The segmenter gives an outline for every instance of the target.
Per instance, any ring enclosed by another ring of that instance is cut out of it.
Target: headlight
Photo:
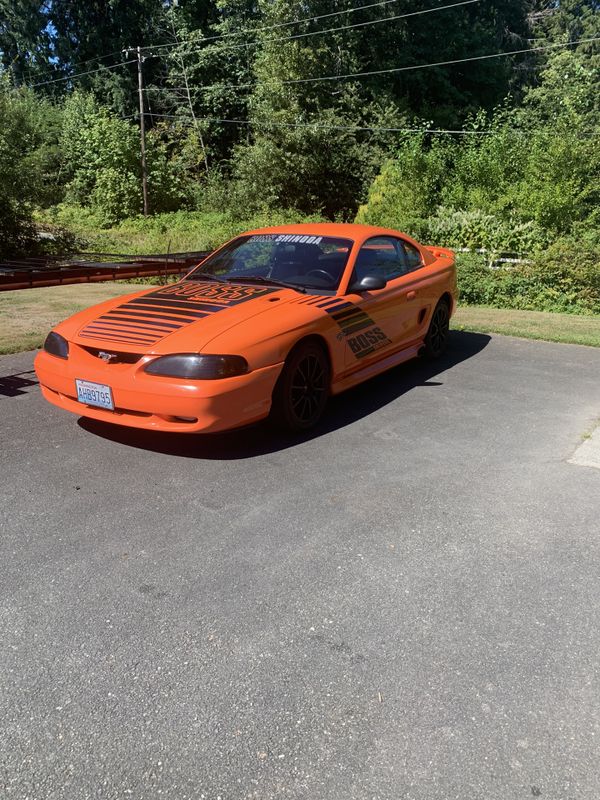
[[[144,368],[147,373],[155,375],[200,380],[211,380],[225,378],[248,373],[248,364],[243,357],[231,355],[210,355],[188,354],[179,354],[160,357],[148,363]]]
[[[48,353],[61,358],[66,359],[68,358],[69,350],[69,344],[65,338],[53,331],[47,335],[44,345],[44,350]]]

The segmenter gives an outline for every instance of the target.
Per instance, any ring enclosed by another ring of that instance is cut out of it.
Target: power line
[[[343,14],[348,14],[372,8],[391,4],[399,0],[381,0],[367,5],[353,7],[348,9],[299,19],[268,26],[263,26],[255,28],[248,28],[244,30],[204,37],[198,40],[198,43],[212,41],[219,39],[256,33],[296,25],[305,22],[315,22],[319,20]],[[141,50],[155,50],[167,47],[174,47],[174,42],[161,44],[144,46]]]
[[[358,11],[375,7],[379,7],[393,3],[398,2],[398,0],[378,0],[380,1],[366,5],[354,7],[343,11],[333,12],[325,14],[277,24],[270,26],[265,26],[206,37],[202,37],[198,42],[211,41],[228,37],[277,29],[284,27],[298,24],[309,21],[313,22],[321,19],[344,14],[348,14]],[[98,62],[102,60],[122,53],[123,49],[110,53],[71,63],[70,67],[94,62]],[[142,51],[159,49],[167,47],[173,47],[181,41],[167,43],[150,45],[140,47]],[[45,81],[33,86],[44,85],[53,81]],[[438,10],[436,9],[429,9],[423,12],[413,12],[416,13],[426,13],[431,10]],[[479,0],[471,0],[471,2],[475,2]],[[405,16],[410,16],[413,14],[409,14]]]
[[[380,0],[379,2],[340,11],[278,24],[224,34],[220,34],[200,39],[201,42],[215,40],[231,36],[268,30],[276,29],[286,26],[298,24],[307,21],[314,21],[324,18],[353,12],[398,2],[398,0]],[[96,73],[108,69],[113,69],[124,64],[134,63],[135,60],[120,62],[116,64],[107,66],[103,65],[96,69],[28,85],[31,88],[69,80],[74,78]],[[75,66],[101,60],[112,56],[121,54],[125,50],[121,50],[77,62],[70,66]],[[167,47],[172,47],[182,42],[177,42],[144,46],[139,49],[143,51],[151,49],[155,50]],[[160,56],[147,55],[146,58]],[[473,3],[480,0],[468,0]]]
[[[244,49],[248,47],[273,43],[278,43],[347,30],[389,22],[430,13],[432,13],[481,2],[481,0],[462,0],[458,2],[424,10],[406,13],[340,26],[281,37],[235,44],[225,45],[223,49]],[[150,54],[147,58],[160,58],[164,56],[159,54]],[[192,50],[187,51],[186,55],[190,53],[199,52],[203,48],[195,48]]]
[[[378,2],[343,10],[281,23],[206,37],[202,37],[198,42],[207,42],[230,37],[278,29],[299,24],[305,22],[313,22],[323,19],[391,4],[399,0],[380,0]],[[480,2],[482,0],[462,0],[464,1],[451,4],[379,19],[356,24],[317,31],[276,39],[267,40],[268,43],[283,41],[364,26],[441,11],[455,7]],[[110,53],[71,63],[70,67],[99,61],[123,53],[123,49]],[[94,70],[86,72],[32,84],[31,88],[65,80],[88,74],[93,74]],[[182,42],[178,42],[141,46],[141,51],[161,49],[174,46]],[[250,45],[260,44],[259,40],[242,44],[228,46],[228,49],[244,48]],[[122,64],[131,62],[120,62],[120,64],[111,65],[107,67],[102,66],[96,70],[111,69]],[[146,58],[162,57],[150,53]],[[189,52],[198,52],[195,49]]]
[[[428,68],[454,65],[492,59],[514,55],[537,52],[584,43],[594,42],[600,40],[600,36],[563,43],[556,43],[534,48],[529,48],[471,57],[422,64],[352,73],[285,80],[274,82],[276,86],[302,84],[326,81],[334,81],[352,78],[360,78],[386,74],[395,74],[408,71],[420,70]],[[189,87],[197,91],[205,92],[214,89],[226,90],[231,89],[253,88],[263,86],[272,86],[272,82],[265,81],[245,84],[216,84],[200,87]],[[185,87],[170,87],[171,91],[183,91]],[[147,92],[155,87],[148,87]]]
[[[323,123],[302,122],[290,123],[264,122],[240,119],[234,119],[211,117],[196,118],[196,122],[215,122],[220,123],[264,127],[303,128],[325,129],[354,132],[383,132],[414,133],[466,135],[478,135],[482,136],[495,134],[495,130],[435,129],[421,127],[409,128],[378,126],[353,126],[335,125]],[[178,115],[154,114],[156,118],[177,120],[188,125],[193,123]],[[527,136],[533,132],[539,133],[546,131],[539,129],[533,131],[529,129],[511,128],[510,132]],[[584,135],[597,136],[597,134],[586,131]]]
[[[116,55],[121,55],[123,51],[123,47],[122,49],[113,52],[97,56],[87,59],[75,62],[69,62],[69,66],[72,67],[90,63],[102,61],[104,59],[112,57]]]
[[[78,73],[71,75],[40,82],[33,84],[29,84],[27,88],[35,88],[42,86],[59,82],[68,81],[84,76],[114,69],[127,64],[135,63],[137,59],[130,60],[126,60],[113,65],[105,66],[96,69]]]

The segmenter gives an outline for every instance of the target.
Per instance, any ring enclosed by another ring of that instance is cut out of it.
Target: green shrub
[[[228,211],[184,211],[129,218],[110,228],[104,228],[104,218],[91,209],[61,204],[37,216],[40,221],[63,226],[73,230],[79,237],[87,240],[88,248],[100,252],[130,253],[134,254],[176,252],[214,249],[229,239],[247,230],[274,225],[324,221],[318,216],[305,216],[296,211],[275,210],[259,212],[242,218],[234,218]]]
[[[32,219],[33,198],[46,199],[53,195],[51,172],[56,142],[54,124],[56,120],[55,108],[47,101],[39,101],[30,90],[11,88],[7,78],[0,73],[0,258],[36,253],[39,245]]]
[[[394,158],[386,162],[370,187],[367,203],[359,208],[356,221],[405,230],[417,238],[454,247],[486,248],[498,252],[514,251],[528,253],[544,250],[551,241],[575,235],[589,242],[594,241],[600,226],[600,146],[598,137],[562,120],[535,129],[515,128],[519,122],[502,107],[488,123],[481,114],[471,121],[474,133],[457,140],[416,134],[404,138]]]
[[[480,210],[469,210],[465,211],[449,208],[439,207],[434,215],[425,221],[424,227],[426,240],[433,243],[458,248],[482,248],[494,253],[511,252],[528,254],[540,247],[545,239],[544,232],[533,221],[523,222],[513,219],[504,220],[497,216]]]
[[[64,168],[68,181],[66,187],[66,198],[69,204],[91,207],[102,226],[110,227],[129,217],[137,215],[142,209],[142,189],[139,133],[135,124],[113,117],[106,108],[99,106],[90,95],[76,92],[65,102],[61,145],[64,161]],[[186,189],[178,161],[170,159],[169,146],[160,131],[150,131],[146,140],[149,205],[153,212],[174,211],[186,202]]]
[[[458,282],[461,302],[468,305],[485,305],[495,307],[586,314],[600,314],[600,248],[585,249],[569,240],[564,240],[535,255],[530,264],[507,265],[497,269],[490,268],[485,259],[474,254],[460,254],[457,259]]]
[[[418,239],[426,239],[428,230],[427,219],[438,204],[440,186],[443,182],[449,157],[450,144],[445,140],[435,139],[429,147],[423,134],[415,134],[404,139],[394,158],[386,161],[370,187],[367,203],[359,207],[355,222],[398,229],[406,232]]]

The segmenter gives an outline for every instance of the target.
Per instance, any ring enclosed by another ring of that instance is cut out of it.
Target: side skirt
[[[331,387],[331,394],[336,395],[366,380],[414,358],[418,357],[420,351],[423,346],[422,342],[419,342],[395,353],[379,361],[370,364],[361,369],[334,382]]]

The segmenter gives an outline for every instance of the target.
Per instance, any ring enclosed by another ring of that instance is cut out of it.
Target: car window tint
[[[406,256],[398,241],[390,237],[374,237],[364,244],[358,254],[355,266],[354,278],[359,281],[368,275],[377,275],[388,281],[405,273],[407,269]]]
[[[404,250],[408,272],[419,268],[423,265],[422,256],[418,249],[408,242],[402,239],[401,245]]]

